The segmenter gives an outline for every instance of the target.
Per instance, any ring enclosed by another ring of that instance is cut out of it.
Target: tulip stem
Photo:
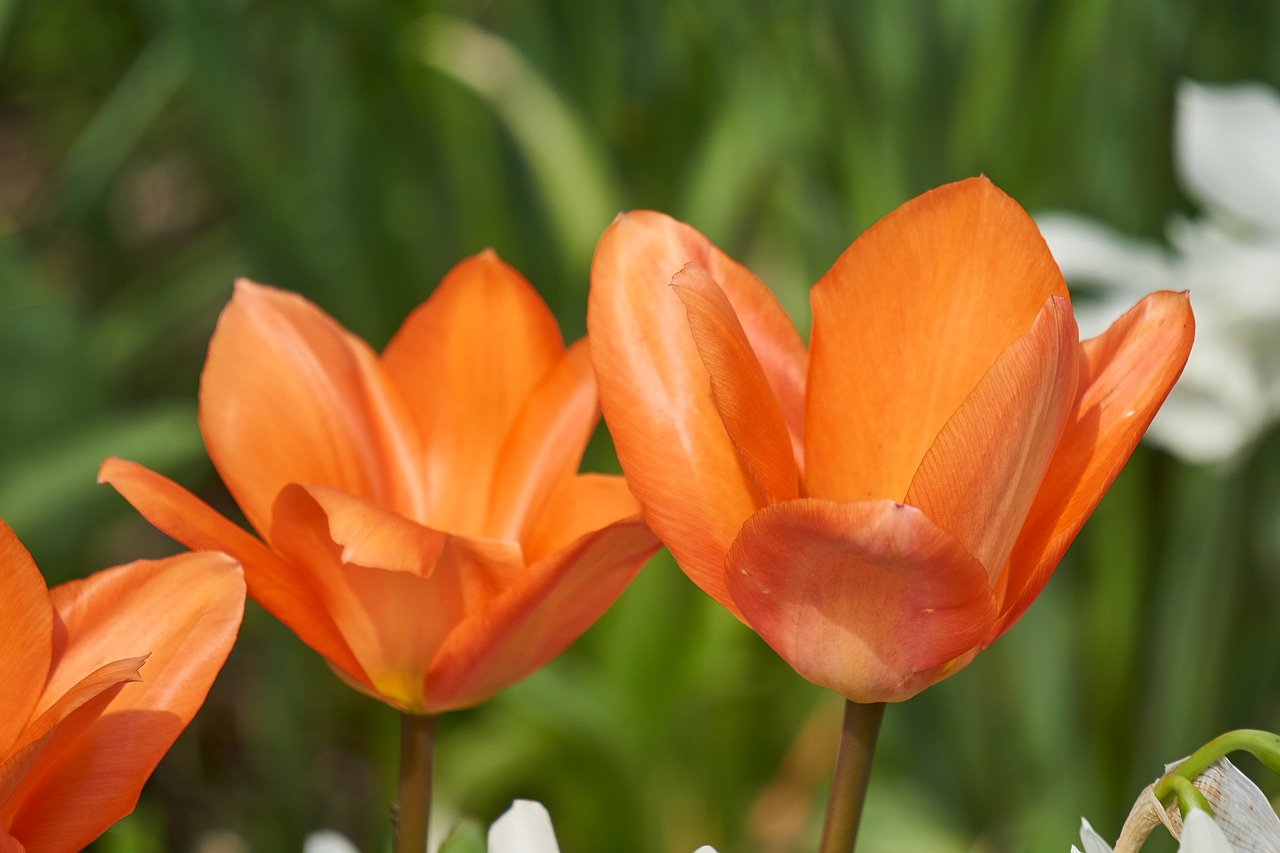
[[[426,849],[432,790],[432,772],[436,718],[432,716],[403,713],[401,719],[401,739],[398,800],[394,812],[394,818],[397,853],[425,853]]]
[[[885,707],[884,703],[863,704],[846,701],[843,725],[819,853],[850,853],[854,848],[867,788],[876,743]]]

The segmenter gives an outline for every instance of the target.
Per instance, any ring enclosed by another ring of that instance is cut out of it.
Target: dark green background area
[[[136,458],[235,512],[205,457],[196,423],[196,390],[207,339],[238,275],[301,292],[378,348],[457,260],[490,246],[539,287],[572,339],[582,333],[593,242],[618,210],[651,206],[690,222],[756,271],[807,330],[807,288],[861,230],[905,200],[938,184],[983,172],[1032,211],[1054,208],[1086,212],[1132,234],[1158,237],[1170,212],[1194,210],[1173,181],[1172,102],[1178,80],[1280,82],[1280,3],[1172,0],[780,2],[361,2],[357,0],[0,0],[0,510],[53,583],[110,565],[175,550],[94,477],[103,456]],[[887,714],[861,850],[872,851],[1067,850],[1083,813],[1112,838],[1136,794],[1170,762],[1228,727],[1280,728],[1280,443],[1270,438],[1232,470],[1194,469],[1142,448],[1025,619],[966,671]],[[839,723],[839,700],[799,679],[754,636],[689,584],[663,553],[595,628],[553,665],[479,709],[442,720],[437,804],[442,828],[461,814],[489,822],[515,797],[539,798],[551,809],[565,853],[685,851],[709,842],[722,852],[812,849]],[[222,851],[230,832],[252,851],[298,851],[306,831],[336,826],[367,850],[386,849],[397,722],[393,712],[343,686],[314,654],[253,605],[238,645],[198,719],[158,770],[137,811],[96,845],[101,851]],[[588,466],[614,467],[604,440],[593,445]]]

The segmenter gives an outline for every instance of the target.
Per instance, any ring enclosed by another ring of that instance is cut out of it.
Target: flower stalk
[[[401,738],[398,799],[394,815],[397,853],[423,853],[426,849],[432,790],[432,780],[436,716],[404,713],[401,719]]]
[[[866,794],[874,752],[885,708],[885,703],[862,704],[846,700],[844,719],[819,853],[849,853],[854,847]]]

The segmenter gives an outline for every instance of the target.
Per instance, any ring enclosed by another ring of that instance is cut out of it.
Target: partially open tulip
[[[223,554],[199,553],[117,567],[48,590],[29,554],[7,526],[0,522],[0,778],[0,852],[55,853],[80,850],[134,808],[145,781],[202,704],[235,639],[243,613],[245,586],[240,567]]]
[[[200,384],[200,424],[210,458],[261,542],[179,486],[135,464],[109,459],[99,472],[157,527],[191,548],[224,550],[242,561],[251,595],[328,661],[348,683],[406,713],[431,713],[474,705],[547,663],[597,619],[658,547],[622,477],[577,473],[583,450],[600,416],[585,340],[565,348],[555,319],[528,282],[489,251],[460,263],[404,324],[380,356],[308,301],[293,294],[241,281],[217,324]]]
[[[982,178],[945,186],[909,202],[866,231],[813,287],[809,351],[766,286],[692,228],[652,211],[621,215],[602,237],[593,264],[588,327],[604,412],[624,471],[650,525],[694,582],[750,626],[802,675],[859,703],[903,700],[958,670],[1011,626],[1038,594],[1076,533],[1123,465],[1186,361],[1194,327],[1186,294],[1152,293],[1096,339],[1080,342],[1063,278],[1031,220],[1017,204]]]

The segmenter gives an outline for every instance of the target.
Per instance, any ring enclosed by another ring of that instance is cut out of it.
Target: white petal
[[[1280,99],[1273,90],[1257,82],[1211,87],[1184,80],[1178,91],[1176,126],[1176,155],[1179,171],[1188,192],[1212,206],[1259,228],[1280,236],[1280,157]]]
[[[1236,853],[1230,842],[1209,814],[1199,809],[1191,810],[1184,824],[1179,853]]]
[[[489,829],[488,838],[489,853],[560,853],[548,810],[541,803],[529,800],[515,800],[508,811],[498,818]]]
[[[694,853],[716,853],[715,849],[708,845],[703,845],[695,850]]]
[[[358,848],[342,834],[334,830],[324,829],[309,834],[304,841],[303,853],[359,853]]]
[[[1093,829],[1087,820],[1082,818],[1080,833],[1082,842],[1084,846],[1084,853],[1113,853],[1111,846]],[[1080,852],[1073,846],[1073,853]]]
[[[1208,768],[1194,780],[1195,786],[1203,792],[1214,811],[1214,822],[1237,851],[1280,851],[1280,819],[1261,790],[1243,773],[1224,757]]]

